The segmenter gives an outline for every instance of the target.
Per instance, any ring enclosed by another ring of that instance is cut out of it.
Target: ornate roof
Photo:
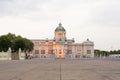
[[[60,22],[59,25],[55,30],[56,31],[66,31]]]
[[[94,45],[94,43],[88,39],[81,44],[85,45]]]

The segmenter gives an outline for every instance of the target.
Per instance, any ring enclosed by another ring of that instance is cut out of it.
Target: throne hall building
[[[85,41],[81,43],[75,43],[75,40],[73,39],[67,39],[66,35],[66,31],[60,22],[58,26],[55,30],[54,33],[54,38],[52,39],[40,39],[32,40],[33,44],[34,42],[34,47],[33,52],[32,52],[35,57],[40,58],[69,58],[73,59],[75,58],[90,57],[94,57],[94,43],[92,42],[88,39]]]

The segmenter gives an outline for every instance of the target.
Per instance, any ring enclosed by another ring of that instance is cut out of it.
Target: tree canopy
[[[16,36],[15,34],[9,33],[6,35],[4,35],[0,36],[0,51],[7,51],[9,47],[12,49],[12,52],[16,52],[20,49],[19,48],[21,48],[21,50],[25,52],[28,51],[32,51],[33,50],[33,46],[34,46],[32,42],[33,41],[31,41],[28,39],[24,38],[20,36]]]
[[[99,57],[102,56],[108,56],[114,54],[120,54],[120,50],[107,51],[95,49],[94,52],[95,56]]]

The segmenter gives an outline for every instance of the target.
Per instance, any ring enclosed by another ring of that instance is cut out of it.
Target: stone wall
[[[1,53],[0,51],[0,60],[12,60],[11,53],[11,49],[9,48],[7,52],[2,51]]]
[[[1,53],[0,51],[0,60],[24,60],[25,58],[25,53],[21,51],[21,50],[20,48],[18,53],[13,53],[11,52],[11,48],[9,48],[7,52],[2,51]]]

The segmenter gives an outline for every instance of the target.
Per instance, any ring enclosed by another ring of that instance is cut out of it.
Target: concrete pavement
[[[20,60],[4,61],[0,61],[0,80],[119,80],[120,78],[120,60],[110,60],[112,59],[106,60],[105,59],[103,60],[100,59],[96,60],[88,59],[74,60],[56,59],[57,60],[43,59],[40,59],[36,60]]]

